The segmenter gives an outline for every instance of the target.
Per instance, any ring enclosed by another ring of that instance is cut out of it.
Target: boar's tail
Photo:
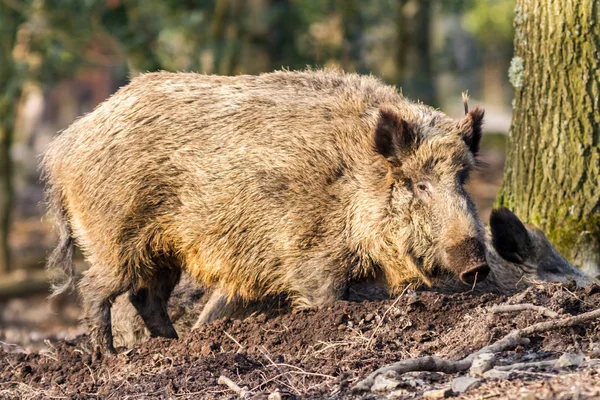
[[[74,288],[74,280],[75,272],[73,259],[74,253],[74,240],[67,213],[62,200],[62,195],[51,189],[47,193],[47,199],[50,211],[54,215],[55,225],[59,238],[58,244],[49,257],[46,266],[47,270],[52,276],[56,270],[62,271],[63,278],[52,282],[52,293],[51,297],[57,296],[69,290]]]

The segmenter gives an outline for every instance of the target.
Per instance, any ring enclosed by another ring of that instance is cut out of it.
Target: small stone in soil
[[[496,379],[501,380],[508,379],[513,375],[514,375],[513,371],[502,371],[495,369],[491,369],[483,374],[483,377],[487,379]]]
[[[476,356],[469,371],[470,375],[476,377],[484,376],[483,374],[493,368],[495,363],[495,358],[494,354],[490,353],[484,353]]]
[[[594,358],[595,359],[600,358],[600,345],[598,345],[596,344],[592,346],[588,354],[590,358]]]
[[[584,360],[584,356],[582,354],[564,353],[557,361],[554,366],[556,368],[560,368],[577,367],[582,364]]]
[[[388,394],[386,397],[391,400],[400,399],[405,399],[414,393],[409,391],[405,389],[397,389]]]
[[[279,391],[275,391],[271,393],[270,393],[267,398],[269,400],[282,400],[282,397],[280,392]]]
[[[393,371],[389,371],[391,372],[382,375],[378,375],[375,379],[375,381],[372,386],[371,391],[376,392],[388,392],[396,389],[401,383],[400,381],[396,379],[396,375]]]
[[[460,377],[453,380],[451,386],[452,384],[452,390],[454,393],[461,394],[467,392],[467,391],[475,388],[480,385],[482,380],[477,378],[469,377]]]
[[[426,399],[434,399],[447,398],[452,396],[453,392],[451,388],[443,388],[445,389],[430,390],[423,393],[423,398]]]

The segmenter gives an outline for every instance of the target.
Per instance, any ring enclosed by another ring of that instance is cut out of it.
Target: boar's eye
[[[427,197],[431,196],[432,189],[430,184],[431,183],[422,181],[423,182],[417,182],[414,186],[414,190],[416,194],[422,197]]]

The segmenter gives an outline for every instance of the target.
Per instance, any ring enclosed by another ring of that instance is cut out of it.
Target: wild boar
[[[351,280],[378,275],[393,289],[412,279],[431,282],[439,271],[449,271],[468,283],[483,280],[489,271],[485,256],[484,228],[463,185],[476,161],[484,111],[477,107],[457,121],[426,105],[413,103],[374,77],[325,70],[296,72],[282,71],[255,76],[229,77],[160,72],[140,75],[87,115],[77,120],[50,143],[43,160],[48,202],[55,217],[61,241],[48,261],[48,268],[62,267],[68,278],[57,294],[72,282],[72,249],[76,241],[91,266],[79,284],[91,339],[103,351],[114,353],[110,305],[119,294],[126,292],[153,336],[178,337],[166,311],[168,300],[184,269],[197,282],[248,302],[284,292],[296,308],[323,305],[344,297]]]

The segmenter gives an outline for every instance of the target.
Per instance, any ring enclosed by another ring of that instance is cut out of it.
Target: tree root
[[[515,371],[532,368],[544,368],[553,367],[559,359],[552,359],[550,360],[546,360],[534,362],[528,362],[516,363],[509,365],[502,366],[498,366],[494,367],[495,370],[500,371]]]
[[[517,312],[527,310],[532,310],[537,312],[546,317],[555,318],[559,317],[559,314],[545,307],[539,306],[529,303],[522,303],[524,304],[501,305],[497,305],[489,308],[489,311],[493,313],[504,313]]]
[[[378,375],[391,371],[401,374],[406,372],[419,371],[442,372],[451,374],[468,370],[471,366],[475,357],[480,354],[487,353],[498,353],[515,347],[519,345],[528,344],[529,340],[527,336],[552,330],[574,326],[590,320],[600,318],[600,309],[596,309],[576,316],[567,317],[562,319],[538,323],[521,329],[515,329],[501,339],[490,345],[486,346],[460,360],[446,360],[438,357],[432,356],[423,357],[403,360],[378,369],[372,373],[366,378],[353,387],[353,392],[360,392],[369,391]]]

